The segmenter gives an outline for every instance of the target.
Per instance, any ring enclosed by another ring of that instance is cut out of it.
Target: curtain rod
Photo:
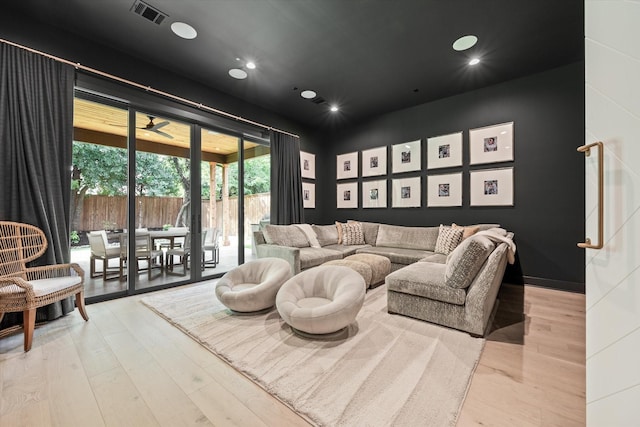
[[[135,87],[197,108],[203,110],[225,117],[273,131],[279,132],[296,138],[300,137],[295,134],[254,121],[222,111],[206,105],[166,92],[125,79],[99,70],[77,63],[22,45],[0,38],[0,42],[40,55],[85,71]]]

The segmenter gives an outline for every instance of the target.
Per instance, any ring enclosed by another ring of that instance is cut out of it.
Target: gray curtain
[[[279,132],[272,131],[270,136],[271,152],[271,223],[285,225],[304,222],[304,215],[302,195],[302,186],[300,160],[300,144],[299,139]]]
[[[32,224],[42,229],[47,237],[48,248],[44,255],[35,261],[34,265],[52,264],[69,262],[69,227],[71,162],[73,134],[73,109],[74,69],[70,66],[0,42],[0,165],[3,181],[0,187],[0,219]],[[55,318],[73,309],[71,301],[67,300],[61,303],[45,307],[37,313],[36,321]]]

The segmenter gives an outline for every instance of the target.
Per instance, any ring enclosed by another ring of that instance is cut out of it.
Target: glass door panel
[[[202,278],[223,273],[238,265],[238,220],[239,216],[238,199],[238,156],[239,138],[203,128],[201,132],[201,165],[200,169],[201,179],[201,209],[202,242],[203,256],[201,260],[202,266]]]
[[[245,235],[244,239],[245,257],[245,262],[257,258],[255,243],[253,236],[253,232],[258,230],[265,224],[269,223],[270,219],[270,172],[271,166],[270,151],[270,147],[265,145],[260,145],[247,141],[243,141],[244,151],[244,225]]]
[[[87,95],[78,93],[74,101],[74,133],[72,165],[71,198],[71,261],[79,264],[85,271],[85,296],[89,298],[119,292],[125,292],[127,288],[119,269],[121,254],[119,246],[119,235],[126,226],[127,212],[127,128],[128,110],[83,98]]]
[[[188,280],[191,276],[190,242],[191,196],[190,171],[191,125],[176,120],[136,111],[135,198],[135,224],[130,227],[136,233],[128,232],[127,239],[132,239],[135,233],[135,257],[132,261],[131,274],[135,274],[135,288],[139,289]]]

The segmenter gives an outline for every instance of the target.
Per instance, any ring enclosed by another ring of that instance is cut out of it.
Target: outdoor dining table
[[[148,233],[151,239],[152,247],[156,248],[156,240],[169,240],[169,248],[174,248],[175,244],[175,238],[186,237],[189,229],[180,229],[178,230],[150,230]]]

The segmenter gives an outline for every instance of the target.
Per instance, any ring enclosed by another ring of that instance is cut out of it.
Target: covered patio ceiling
[[[74,140],[78,141],[121,148],[127,148],[127,135],[128,131],[127,120],[128,114],[127,110],[78,98],[74,99]],[[136,112],[136,146],[138,150],[157,154],[188,158],[191,145],[189,124],[175,120],[168,120],[162,117],[153,117],[153,123],[156,127],[151,130],[145,128],[150,122],[150,116],[142,112]],[[238,137],[221,133],[211,130],[203,129],[201,134],[202,160],[214,163],[229,164],[238,161]],[[249,141],[244,141],[244,159],[269,154],[269,148]],[[169,123],[160,127],[163,122]]]

